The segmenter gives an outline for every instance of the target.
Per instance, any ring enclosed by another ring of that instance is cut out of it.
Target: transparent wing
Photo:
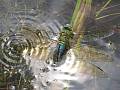
[[[81,51],[86,49],[80,49],[82,50],[78,52],[78,50],[74,49],[73,50],[75,57],[75,61],[73,65],[72,66],[71,71],[73,67],[74,69],[77,65],[78,66],[77,69],[78,70],[77,73],[82,73],[87,74],[92,76],[101,77],[103,78],[104,76],[104,78],[107,77],[106,73],[99,67],[89,62],[91,61],[89,60],[94,61],[99,61],[96,54],[95,58],[92,56],[90,56],[91,52],[90,54],[88,49],[88,52],[87,50],[85,51]],[[104,58],[105,59],[103,55],[102,58]]]
[[[78,50],[74,49],[70,49],[72,50],[69,50],[67,54],[67,58],[68,62],[69,62],[71,63],[67,63],[66,62],[66,66],[65,65],[62,67],[67,67],[65,68],[67,69],[62,69],[67,71],[68,69],[68,72],[78,74],[82,73],[87,75],[87,74],[92,76],[101,77],[105,77],[103,78],[107,77],[106,73],[99,67],[88,61],[91,60],[87,57],[86,53],[82,52],[78,52]]]
[[[85,26],[85,21],[87,17],[88,17],[90,13],[92,0],[78,0],[76,6],[76,8],[75,8],[71,22],[71,26],[73,27],[73,32],[75,32],[76,33],[75,38],[76,41],[79,37],[79,39],[83,37],[84,27],[85,27],[84,24]]]
[[[94,48],[86,46],[85,47],[81,47],[80,50],[81,51],[75,50],[74,50],[78,58],[83,61],[95,61],[100,62],[98,61],[103,62],[109,62],[113,61],[112,56],[111,56],[107,53],[103,51],[98,50],[98,51]]]
[[[93,11],[94,17],[92,19],[88,20],[88,22],[86,26],[86,31],[90,31],[86,34],[88,35],[85,35],[84,39],[87,41],[92,40],[94,40],[94,38],[106,38],[108,36],[112,35],[112,32],[114,35],[114,30],[116,30],[115,26],[116,28],[116,24],[117,25],[119,24],[120,16],[120,9],[119,11],[120,7],[120,1],[108,0],[104,1],[106,2],[97,3],[95,4],[96,10],[95,12],[95,10]]]
[[[80,62],[80,68],[79,66],[80,73],[83,73],[91,75],[95,77],[97,76],[98,77],[102,77],[103,78],[107,77],[107,75],[102,69],[95,65],[87,62],[81,61]]]

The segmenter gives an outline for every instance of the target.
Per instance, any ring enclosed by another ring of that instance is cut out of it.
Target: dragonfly
[[[82,46],[81,42],[84,36],[85,28],[86,19],[87,19],[90,14],[92,7],[91,8],[92,0],[77,0],[77,3],[75,8],[74,11],[70,24],[68,24],[64,26],[63,27],[60,33],[59,39],[60,38],[62,37],[64,38],[68,38],[70,39],[66,39],[66,41],[65,42],[63,38],[63,43],[61,45],[61,41],[62,40],[58,39],[58,43],[55,51],[54,52],[53,57],[53,61],[54,63],[58,63],[62,61],[63,59],[67,54],[70,50],[70,49],[73,50],[74,54],[75,54],[76,60],[81,61],[80,64],[79,62],[81,68],[83,68],[87,69],[89,66],[92,70],[91,74],[93,75],[94,73],[94,76],[96,71],[96,74],[98,71],[98,74],[95,75],[103,75],[103,73],[105,74],[103,70],[98,67],[97,66],[90,63],[87,63],[91,61],[96,62],[96,61],[99,62],[111,62],[113,60],[112,57],[111,57],[106,53],[100,50],[98,52],[94,47],[90,46]],[[70,35],[71,33],[71,35],[70,37],[67,33],[65,37],[64,34],[61,34],[62,33],[65,33],[65,29],[67,29]],[[101,12],[97,13],[97,17],[98,15],[98,14]],[[111,1],[106,2],[108,3]],[[71,31],[72,29],[72,33]],[[84,65],[81,65],[82,64]]]
[[[54,58],[54,61],[59,61],[63,55],[64,53],[65,55],[68,50],[67,47],[70,49],[69,46],[70,48],[70,43],[69,45],[71,37],[74,39],[72,40],[76,40],[73,42],[71,42],[75,44],[76,41],[77,43],[76,39],[77,41],[79,37],[80,40],[83,36],[83,31],[85,31],[81,29],[83,29],[83,24],[84,26],[85,19],[90,11],[91,5],[91,0],[87,1],[85,1],[77,0],[76,8],[75,8],[72,18],[70,25],[67,25],[63,26],[62,31],[60,33],[60,37],[58,38],[63,38],[63,40],[59,39],[57,47],[57,50],[55,50],[55,54],[53,54],[57,56],[52,56],[57,58]],[[76,35],[73,35],[73,33],[76,33]],[[61,33],[65,33],[65,34],[61,34]],[[66,34],[69,33],[71,35]],[[61,41],[63,42],[61,45]],[[71,31],[72,29],[72,33]],[[66,39],[67,38],[69,39]]]
[[[66,55],[66,53],[70,48],[70,39],[72,39],[74,35],[72,31],[72,27],[71,29],[70,25],[66,24],[68,25],[66,25],[63,27],[61,33],[60,31],[60,35],[58,39],[58,43],[55,51],[54,50],[53,59],[54,63],[59,62],[62,58],[64,55],[65,53]]]

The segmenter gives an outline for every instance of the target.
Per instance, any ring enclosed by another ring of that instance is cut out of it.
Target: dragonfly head
[[[73,31],[72,30],[72,28],[70,24],[66,24],[63,28],[65,30]]]

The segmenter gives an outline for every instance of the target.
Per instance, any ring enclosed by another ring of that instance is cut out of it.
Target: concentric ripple
[[[31,77],[33,79],[36,74],[34,68],[39,66],[35,66],[33,62],[41,61],[42,65],[44,62],[44,61],[48,60],[49,56],[51,56],[55,46],[53,42],[55,37],[57,37],[58,34],[60,30],[61,24],[56,20],[49,20],[43,23],[43,21],[42,20],[38,18],[38,11],[33,9],[29,10],[17,11],[10,11],[10,12],[6,14],[6,20],[5,24],[7,28],[6,29],[4,33],[3,31],[0,37],[0,64],[4,65],[7,70],[9,75],[7,78],[9,78],[5,81],[6,83],[6,85],[10,83],[12,83],[9,88],[11,89],[12,87],[17,89],[18,90],[17,88],[21,88],[21,90],[30,88],[31,86]],[[19,74],[23,79],[20,80],[19,77],[11,81],[8,79],[14,78],[14,75],[16,75]],[[30,78],[28,78],[27,82],[29,82],[29,84],[21,83],[21,81],[26,82],[26,77],[29,76]],[[19,83],[18,85],[12,84],[14,83]],[[0,88],[1,90],[1,86],[0,84]],[[4,87],[7,88],[7,86]],[[32,67],[32,71],[31,69]],[[29,75],[28,73],[29,71]]]
[[[19,64],[23,62],[22,60],[24,59],[21,57],[22,53],[21,55],[22,51],[23,49],[24,51],[24,49],[27,45],[27,41],[25,40],[24,39],[22,36],[23,35],[17,34],[13,35],[9,35],[3,38],[2,46],[2,50],[3,58],[4,59],[3,62],[7,65],[17,66]]]
[[[27,10],[19,11],[13,11],[8,13],[6,17],[7,22],[6,23],[8,26],[9,30],[5,30],[9,32],[5,33],[4,32],[2,38],[1,36],[2,41],[1,46],[1,62],[6,66],[18,66],[23,62],[26,57],[26,56],[30,56],[31,58],[35,58],[41,60],[45,60],[47,59],[48,51],[50,54],[50,50],[49,52],[48,49],[52,40],[51,39],[59,33],[60,28],[57,28],[61,26],[58,22],[59,21],[53,20],[52,22],[48,23],[49,22],[42,23],[43,21],[38,18],[37,19],[39,11],[33,9],[29,10],[25,9]]]
[[[3,63],[4,64],[8,66],[10,65],[14,66],[21,65],[19,64],[23,62],[23,56],[30,55],[28,56],[34,57],[38,59],[41,59],[46,56],[43,55],[47,55],[44,53],[48,53],[46,51],[48,47],[49,42],[50,44],[49,37],[45,36],[46,33],[43,29],[42,31],[38,30],[30,30],[31,28],[27,26],[24,26],[20,28],[19,32],[14,33],[10,33],[6,35],[3,36],[2,39],[3,40],[1,46],[1,51],[2,49],[1,53],[3,57],[3,59],[1,59]]]

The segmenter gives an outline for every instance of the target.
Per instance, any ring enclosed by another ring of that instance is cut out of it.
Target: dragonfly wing
[[[109,62],[113,61],[112,57],[107,53],[100,50],[99,51],[91,47],[86,47],[88,46],[80,48],[79,52],[78,50],[74,50],[78,58],[79,57],[81,60],[86,61],[93,61],[100,62],[98,61],[103,62],[101,61],[105,62]]]
[[[105,77],[103,78],[107,77],[107,75],[102,69],[95,65],[87,62],[81,61],[80,60],[80,64],[79,69],[81,73],[83,73],[91,75],[95,77],[95,76],[98,77],[103,77],[101,78]]]
[[[89,47],[88,46],[88,51],[87,49],[89,58],[91,61],[98,61],[109,62],[113,61],[113,59],[109,54],[105,52],[100,50],[96,50],[95,48]]]
[[[85,52],[83,56],[82,57],[81,53],[78,53],[76,49],[72,48],[74,49],[69,50],[67,54],[67,57],[71,58],[71,60],[70,58],[71,62],[66,64],[67,67],[65,68],[69,68],[68,72],[70,70],[71,73],[80,73],[87,74],[92,76],[101,77],[106,77],[107,76],[105,72],[99,67],[95,65],[90,62],[87,61],[85,57],[84,59],[85,55]]]
[[[79,40],[80,42],[80,40],[83,36],[84,28],[85,21],[86,19],[89,15],[91,8],[91,4],[92,0],[78,0],[76,6],[76,7],[74,11],[73,16],[71,21],[71,25],[73,29],[73,32],[76,33],[76,34],[74,38],[74,42],[71,43],[77,44],[75,43]]]

